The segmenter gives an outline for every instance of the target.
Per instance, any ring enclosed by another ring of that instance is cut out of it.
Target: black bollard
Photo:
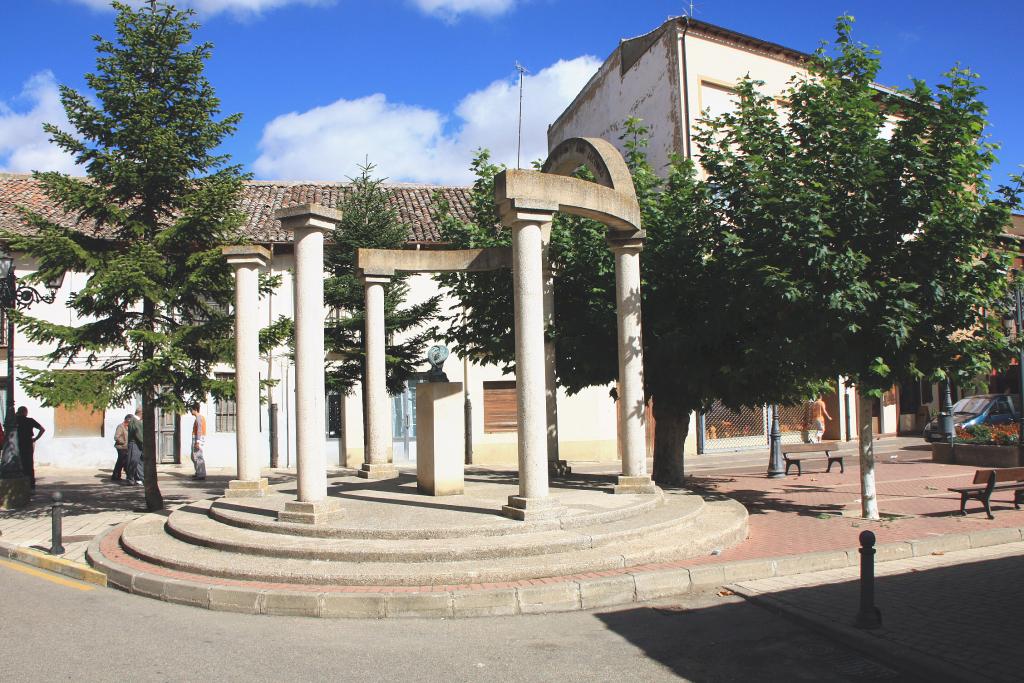
[[[49,553],[53,555],[61,555],[65,553],[65,549],[62,544],[62,508],[63,506],[62,495],[59,491],[53,493],[52,520],[52,531],[51,546]]]
[[[857,628],[866,629],[875,629],[880,628],[882,624],[880,610],[875,606],[874,587],[874,560],[876,539],[874,533],[866,530],[859,535],[861,560],[860,597],[860,607],[854,624]]]

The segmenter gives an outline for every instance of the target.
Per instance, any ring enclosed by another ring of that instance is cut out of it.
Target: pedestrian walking
[[[822,438],[825,427],[825,420],[831,420],[832,419],[827,410],[823,396],[819,395],[817,399],[813,401],[808,401],[805,407],[805,442],[810,443],[820,443]]]
[[[205,480],[206,476],[206,469],[203,452],[206,434],[206,419],[200,412],[198,404],[193,404],[189,409],[195,420],[193,427],[192,436],[191,458],[195,468],[195,473],[192,478],[196,480]]]
[[[17,411],[17,418],[16,429],[19,453],[24,475],[30,478],[30,485],[33,490],[36,486],[34,467],[34,443],[46,432],[45,428],[32,418],[28,416],[28,408],[22,405]]]
[[[122,480],[122,471],[127,472],[128,456],[128,428],[133,416],[129,414],[124,417],[123,422],[119,424],[115,430],[114,439],[114,444],[117,455],[117,457],[110,481],[119,482]]]
[[[131,417],[127,429],[128,434],[127,463],[126,473],[128,485],[143,485],[143,465],[142,460],[144,439],[142,415],[142,407],[135,410],[135,415]]]

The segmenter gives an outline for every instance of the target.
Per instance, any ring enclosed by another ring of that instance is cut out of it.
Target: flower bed
[[[956,426],[956,443],[1008,446],[1019,444],[1019,426],[1015,423],[998,425],[977,425],[965,428]]]

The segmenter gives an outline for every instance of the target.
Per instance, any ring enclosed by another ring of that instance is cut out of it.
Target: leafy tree
[[[822,376],[846,375],[858,386],[863,516],[877,519],[869,402],[899,381],[939,380],[951,374],[969,380],[1005,357],[1007,341],[997,318],[1007,288],[1005,254],[1000,248],[1001,235],[1019,198],[1020,186],[989,191],[986,172],[994,160],[994,146],[983,139],[985,113],[975,75],[956,67],[935,92],[918,80],[911,91],[888,96],[872,85],[879,68],[879,53],[851,40],[852,17],[839,18],[834,55],[822,46],[808,63],[806,76],[795,79],[784,98],[788,104],[785,118],[770,114],[775,104],[748,79],[740,84],[737,111],[711,121],[698,138],[702,148],[701,160],[724,223],[731,227],[746,258],[761,261],[764,277],[756,284],[788,299],[799,321],[798,346],[804,350],[807,369]]]
[[[409,227],[402,223],[396,210],[389,201],[389,194],[383,180],[373,177],[374,165],[366,163],[358,177],[352,179],[342,206],[343,217],[325,253],[325,268],[332,274],[325,282],[325,303],[334,313],[327,322],[325,330],[325,346],[339,358],[329,364],[326,380],[327,387],[348,394],[363,375],[365,356],[364,344],[365,304],[364,287],[356,269],[356,252],[358,248],[399,249],[408,241]],[[423,360],[426,346],[437,334],[432,322],[438,312],[440,296],[435,296],[418,303],[406,305],[409,289],[406,276],[396,276],[385,290],[385,328],[388,341],[386,356],[388,391],[393,394],[401,393],[406,382]]]
[[[31,237],[8,236],[12,246],[38,259],[37,282],[66,270],[88,274],[88,281],[68,302],[79,322],[61,325],[19,313],[15,319],[32,341],[55,346],[46,356],[50,370],[26,370],[25,391],[47,405],[84,404],[101,409],[130,403],[141,393],[145,439],[144,453],[146,506],[152,511],[163,507],[156,473],[155,408],[178,411],[213,392],[230,393],[231,386],[212,377],[212,364],[231,355],[232,321],[227,312],[233,293],[233,277],[220,251],[222,245],[238,241],[242,214],[237,209],[245,175],[216,149],[241,120],[237,114],[218,119],[220,104],[202,71],[213,47],[208,43],[192,44],[194,14],[157,1],[140,10],[115,1],[117,41],[96,37],[97,69],[85,78],[96,99],[62,86],[61,99],[73,132],[46,125],[53,142],[74,157],[89,175],[84,180],[57,173],[35,173],[49,200],[80,223],[72,230],[26,210],[23,217],[36,231]],[[88,368],[90,372],[69,372],[53,366]]]

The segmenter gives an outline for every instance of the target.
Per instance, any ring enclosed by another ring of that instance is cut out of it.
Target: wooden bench
[[[830,472],[833,464],[838,463],[841,469],[841,473],[845,472],[843,461],[843,454],[839,450],[840,441],[833,440],[816,443],[783,444],[781,448],[783,457],[786,463],[785,474],[788,475],[791,467],[795,465],[798,470],[798,477],[802,474],[801,460],[810,458],[823,457],[827,459],[827,465],[826,472]],[[797,453],[796,457],[790,456]]]
[[[960,513],[966,515],[965,506],[969,498],[977,499],[982,502],[985,511],[989,519],[994,519],[990,507],[990,499],[993,492],[997,491],[1010,490],[1014,491],[1014,505],[1016,509],[1020,509],[1021,502],[1024,501],[1024,467],[983,470],[976,470],[973,485],[965,487],[952,487],[947,490],[961,494]]]

